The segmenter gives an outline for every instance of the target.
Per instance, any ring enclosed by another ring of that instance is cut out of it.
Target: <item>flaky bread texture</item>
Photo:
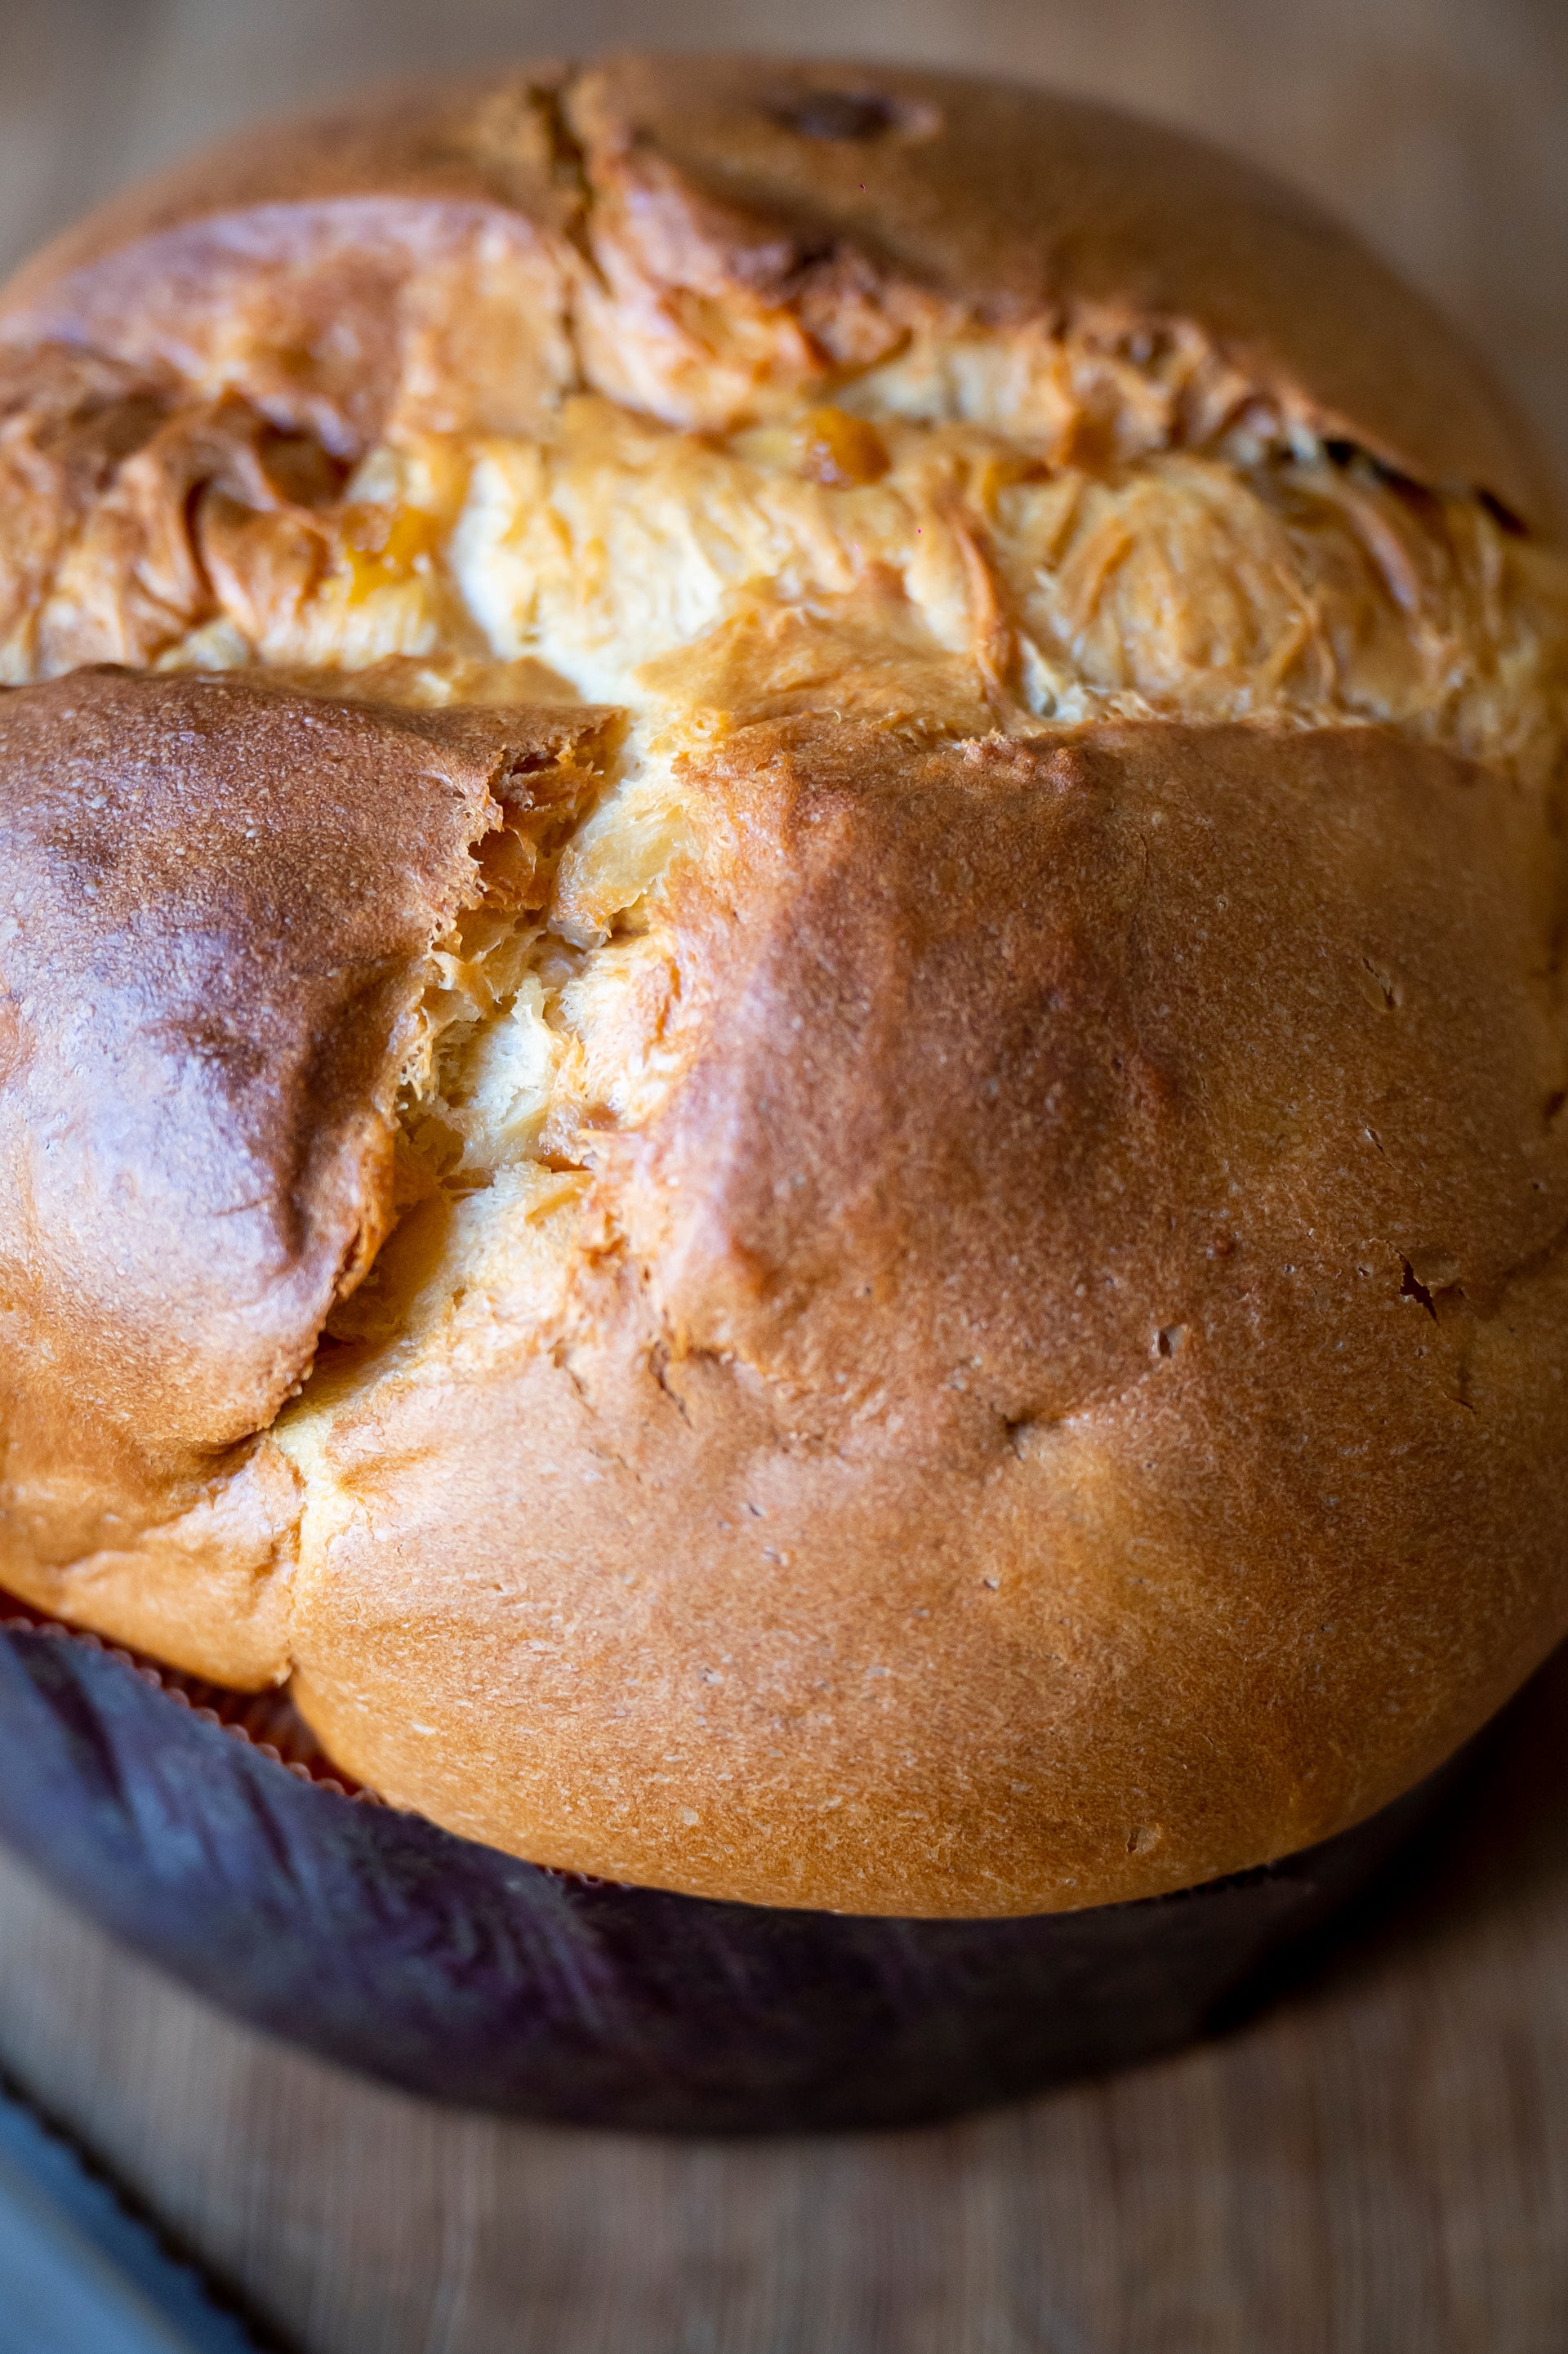
[[[15,1591],[240,1685],[275,1679],[300,1493],[287,1464],[252,1443],[303,1383],[330,1310],[359,1283],[397,1214],[394,1142],[398,1080],[415,1049],[434,944],[506,884],[541,823],[536,779],[603,726],[600,714],[392,710],[300,697],[258,679],[145,678],[101,669],[0,699],[0,811],[7,907],[0,960],[0,1184],[7,1211],[0,1236],[0,1426],[5,1433],[5,1575]]]
[[[1348,440],[1433,488],[1483,490],[1538,526],[1554,518],[1556,489],[1529,435],[1433,311],[1308,200],[1220,154],[1115,112],[1034,90],[878,65],[636,56],[579,69],[550,64],[435,93],[420,89],[232,143],[112,203],[26,265],[3,297],[10,340],[77,344],[213,388],[234,383],[338,447],[374,440],[392,405],[439,429],[529,429],[573,380],[681,422],[720,427],[760,398],[786,398],[911,350],[939,367],[971,339],[1079,331],[1100,348],[1174,334],[1183,349],[1165,386],[1212,412],[1255,398],[1288,429]]]
[[[1542,996],[1534,828],[1491,779],[1370,731],[1293,734],[1140,726],[1040,746],[967,745],[915,755],[874,731],[742,734],[694,783],[718,806],[682,935],[682,989],[698,1040],[665,1113],[602,1151],[588,1220],[546,1276],[493,1190],[461,1204],[471,1287],[359,1374],[327,1384],[284,1438],[311,1490],[292,1609],[299,1696],[335,1755],[464,1830],[636,1880],[769,1902],[980,1914],[1135,1896],[1303,1845],[1381,1804],[1483,1719],[1562,1628],[1564,1265],[1560,1034]],[[506,1299],[533,1298],[549,1345],[508,1323]]]
[[[1337,228],[1238,166],[1142,127],[1033,92],[845,66],[645,60],[535,70],[272,134],[127,198],[24,271],[0,311],[0,831],[16,906],[0,890],[4,1578],[31,1601],[222,1681],[283,1680],[344,1767],[451,1828],[544,1862],[754,1903],[976,1916],[1103,1903],[1190,1884],[1305,1845],[1375,1810],[1480,1724],[1568,1626],[1568,1263],[1559,825],[1568,596],[1531,448],[1446,331]]]

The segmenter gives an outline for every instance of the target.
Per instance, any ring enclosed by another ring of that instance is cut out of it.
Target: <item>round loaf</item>
[[[1296,196],[1173,136],[1038,92],[844,64],[632,59],[534,69],[272,132],[124,198],[22,271],[0,309],[0,1576],[28,1602],[218,1682],[282,1682],[345,1770],[450,1829],[546,1864],[705,1896],[871,1914],[990,1916],[1100,1904],[1196,1884],[1328,1839],[1414,1786],[1485,1720],[1568,1628],[1568,1051],[1558,977],[1568,587],[1545,470],[1467,354],[1375,260]]]

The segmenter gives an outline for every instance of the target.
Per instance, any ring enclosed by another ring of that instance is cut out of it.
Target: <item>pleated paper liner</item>
[[[1168,2052],[1237,2014],[1388,1877],[1399,1850],[1436,1814],[1466,1769],[1467,1752],[1367,1823],[1281,1862],[1172,1895],[1081,1912],[1010,1920],[899,1920],[728,1903],[580,1878],[526,1863],[355,1792],[324,1756],[283,1692],[248,1697],[198,1683],[16,1606],[0,1629],[0,1838],[106,1930],[217,2005],[329,2059],[427,2097],[537,2120],[672,2132],[758,2133],[900,2126],[948,2115]]]
[[[237,1691],[191,1676],[41,1612],[10,1596],[0,1594],[0,1634],[25,1632],[70,1639],[128,1669],[202,1722],[220,1725],[301,1778],[345,1796],[378,1804],[377,1795],[352,1779],[329,1759],[283,1685],[257,1693]]]

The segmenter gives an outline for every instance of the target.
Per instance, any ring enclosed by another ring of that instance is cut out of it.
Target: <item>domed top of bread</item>
[[[303,375],[351,373],[383,357],[389,275],[440,268],[479,214],[515,222],[542,250],[630,248],[645,276],[699,302],[778,307],[820,336],[822,355],[858,366],[905,330],[896,296],[917,290],[977,325],[1080,319],[1133,340],[1195,327],[1235,376],[1320,439],[1349,440],[1428,486],[1480,491],[1537,525],[1553,520],[1556,491],[1530,436],[1447,324],[1351,234],[1304,196],[1220,152],[1114,111],[1044,90],[881,65],[638,55],[581,67],[541,65],[444,90],[392,92],[230,142],[107,205],[19,270],[2,302],[10,337],[55,337],[182,369],[206,362],[238,278],[256,302],[300,301],[281,281],[320,260],[320,208],[358,205],[331,258],[331,299],[345,304],[335,355],[309,350]],[[352,424],[355,389],[344,380],[332,393]]]
[[[33,1603],[219,1681],[283,1679],[344,1767],[451,1828],[548,1863],[732,1899],[897,1914],[1017,1914],[1179,1888],[1311,1843],[1392,1799],[1479,1724],[1568,1627],[1568,1046],[1557,980],[1568,589],[1539,461],[1448,331],[1345,234],[1273,184],[1173,136],[1044,94],[876,67],[626,58],[376,101],[237,145],[112,205],[19,274],[0,320],[0,1577]]]

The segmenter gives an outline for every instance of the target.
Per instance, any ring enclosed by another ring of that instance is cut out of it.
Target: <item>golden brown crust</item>
[[[0,675],[26,681],[85,662],[277,663],[226,682],[84,673],[0,698],[0,1154],[4,1576],[32,1600],[208,1675],[249,1684],[284,1675],[342,1764],[443,1823],[542,1861],[736,1899],[908,1913],[995,1914],[1137,1897],[1299,1848],[1380,1806],[1464,1738],[1568,1627],[1559,1494],[1568,1451],[1568,1063],[1556,991],[1564,595],[1553,558],[1484,513],[1478,491],[1541,525],[1550,504],[1526,440],[1425,310],[1308,207],[1202,150],[1064,100],[884,69],[683,59],[535,70],[270,134],[114,207],[22,273],[0,318]],[[630,707],[626,757],[563,853],[557,824],[619,726],[566,683]],[[521,846],[480,893],[478,837]]]
[[[446,430],[481,423],[521,430],[575,374],[679,407],[692,365],[646,355],[628,379],[630,344],[702,335],[702,317],[728,304],[795,325],[810,348],[779,340],[768,366],[806,376],[862,367],[900,347],[922,300],[979,327],[1081,321],[1129,350],[1189,326],[1209,340],[1235,388],[1276,403],[1285,422],[1351,441],[1429,486],[1482,489],[1538,526],[1554,521],[1556,491],[1528,433],[1448,328],[1361,245],[1302,197],[1213,150],[1108,111],[1045,92],[881,66],[642,57],[572,69],[546,65],[428,95],[401,92],[230,145],[113,203],[23,268],[0,302],[10,340],[84,342],[117,358],[207,381],[242,378],[264,410],[344,451],[365,447],[403,394]]]
[[[310,1476],[292,1634],[302,1705],[345,1766],[461,1830],[565,1865],[730,1897],[893,1913],[1004,1913],[1135,1897],[1304,1845],[1387,1800],[1465,1736],[1568,1626],[1557,1488],[1567,1443],[1562,1039],[1542,979],[1547,939],[1537,822],[1498,779],[1378,732],[1136,727],[1029,747],[910,749],[874,729],[754,730],[701,779],[727,813],[688,917],[682,991],[695,1029],[686,1078],[641,1140],[605,1140],[589,1247],[542,1331],[499,1239],[472,1298],[352,1380],[283,1442]]]
[[[823,278],[819,312],[843,323],[869,260],[871,280],[911,278],[998,322],[1021,313],[1099,313],[1128,335],[1192,321],[1240,373],[1329,438],[1343,435],[1425,482],[1481,488],[1538,524],[1555,518],[1555,492],[1543,460],[1449,328],[1357,241],[1303,196],[1212,148],[1105,108],[1022,87],[881,66],[673,58],[613,60],[568,88],[563,102],[594,166],[664,233],[680,196],[673,243],[697,264],[682,274],[699,286],[704,261],[718,279],[765,287],[772,272]],[[694,238],[685,228],[687,188],[712,209]]]
[[[1381,1235],[1384,1246],[1483,1302],[1557,1231],[1568,1167],[1542,1128],[1563,1052],[1540,971],[1551,876],[1531,874],[1535,822],[1481,774],[1373,731],[1095,730],[1064,742],[986,739],[922,752],[875,728],[811,723],[743,730],[708,765],[703,786],[724,804],[710,835],[715,913],[695,919],[683,993],[706,1004],[701,1047],[670,1109],[628,1145],[634,1242],[678,1345],[737,1359],[853,1414],[876,1396],[955,1381],[1006,1424],[1058,1420],[1122,1392],[1146,1371],[1157,1328],[1195,1312],[1234,1254],[1238,1194],[1347,1254]],[[1439,1055],[1466,1077],[1462,1103],[1434,1097]],[[637,1212],[665,1204],[645,1240]]]
[[[0,1189],[9,1208],[0,1235],[0,1302],[7,1340],[0,1387],[8,1581],[50,1607],[62,1575],[90,1589],[147,1536],[180,1553],[241,1551],[245,1579],[276,1564],[279,1497],[298,1511],[287,1467],[245,1473],[244,1493],[275,1500],[258,1515],[218,1493],[307,1372],[331,1302],[356,1280],[391,1220],[392,1109],[433,942],[477,888],[473,852],[537,768],[599,723],[594,714],[397,710],[311,697],[252,679],[157,678],[101,669],[0,696],[0,868],[7,883],[0,946]],[[186,1638],[154,1647],[187,1655],[221,1615],[198,1599]]]

